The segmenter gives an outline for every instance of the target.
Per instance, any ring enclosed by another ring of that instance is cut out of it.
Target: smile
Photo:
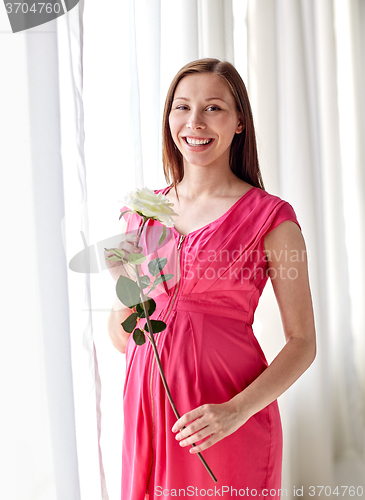
[[[211,143],[213,139],[199,139],[190,137],[186,137],[184,138],[186,143],[191,146],[203,146]]]

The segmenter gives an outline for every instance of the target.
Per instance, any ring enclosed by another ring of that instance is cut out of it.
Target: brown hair
[[[238,112],[244,117],[245,128],[241,133],[234,136],[230,151],[230,168],[236,176],[254,186],[264,190],[264,186],[259,166],[254,126],[251,108],[246,88],[242,79],[237,71],[231,63],[211,58],[206,58],[193,61],[185,65],[175,76],[169,88],[164,107],[162,136],[163,148],[163,167],[166,181],[174,187],[176,193],[176,185],[183,179],[183,157],[175,145],[170,130],[169,117],[176,87],[182,78],[193,73],[214,73],[221,77],[230,90],[234,98]]]

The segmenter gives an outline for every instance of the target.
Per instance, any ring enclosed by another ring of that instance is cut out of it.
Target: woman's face
[[[204,166],[216,164],[229,166],[229,157],[230,147],[235,134],[243,132],[243,120],[238,114],[233,96],[224,81],[217,75],[213,73],[198,73],[185,76],[181,79],[176,88],[169,118],[170,131],[173,139],[184,159],[184,164]]]

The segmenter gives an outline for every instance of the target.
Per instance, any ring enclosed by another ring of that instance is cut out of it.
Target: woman
[[[112,310],[107,323],[112,344],[128,357],[124,393],[124,433],[122,465],[122,500],[154,499],[161,496],[224,496],[228,498],[240,496],[261,496],[280,499],[282,455],[282,432],[277,398],[295,382],[314,360],[316,351],[315,330],[304,240],[293,209],[287,202],[266,192],[260,175],[252,115],[244,83],[232,64],[214,59],[201,59],[188,64],[181,69],[172,82],[166,100],[163,124],[163,155],[165,175],[170,186],[159,190],[173,203],[176,214],[173,235],[178,249],[181,277],[178,289],[174,287],[155,299],[158,305],[153,319],[164,319],[168,326],[156,339],[164,371],[181,418],[177,421],[169,405],[155,364],[151,344],[137,346],[120,325],[130,313],[130,309]],[[254,312],[269,276],[271,278],[281,315],[286,343],[269,367],[252,330]],[[120,246],[127,253],[141,251],[136,235],[128,233]],[[218,480],[215,485],[198,458],[190,455],[200,451]]]

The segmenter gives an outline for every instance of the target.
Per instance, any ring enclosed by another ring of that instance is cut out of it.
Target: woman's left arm
[[[304,373],[314,360],[316,355],[316,346],[314,316],[308,274],[308,269],[305,242],[298,225],[292,221],[283,221],[265,237],[264,246],[268,261],[269,274],[280,311],[286,342],[283,348],[272,362],[252,383],[226,403],[203,405],[183,415],[173,426],[173,432],[181,430],[176,436],[182,446],[190,445],[207,437],[202,443],[190,449],[192,453],[203,451],[235,431],[252,416],[264,408],[280,396]]]

